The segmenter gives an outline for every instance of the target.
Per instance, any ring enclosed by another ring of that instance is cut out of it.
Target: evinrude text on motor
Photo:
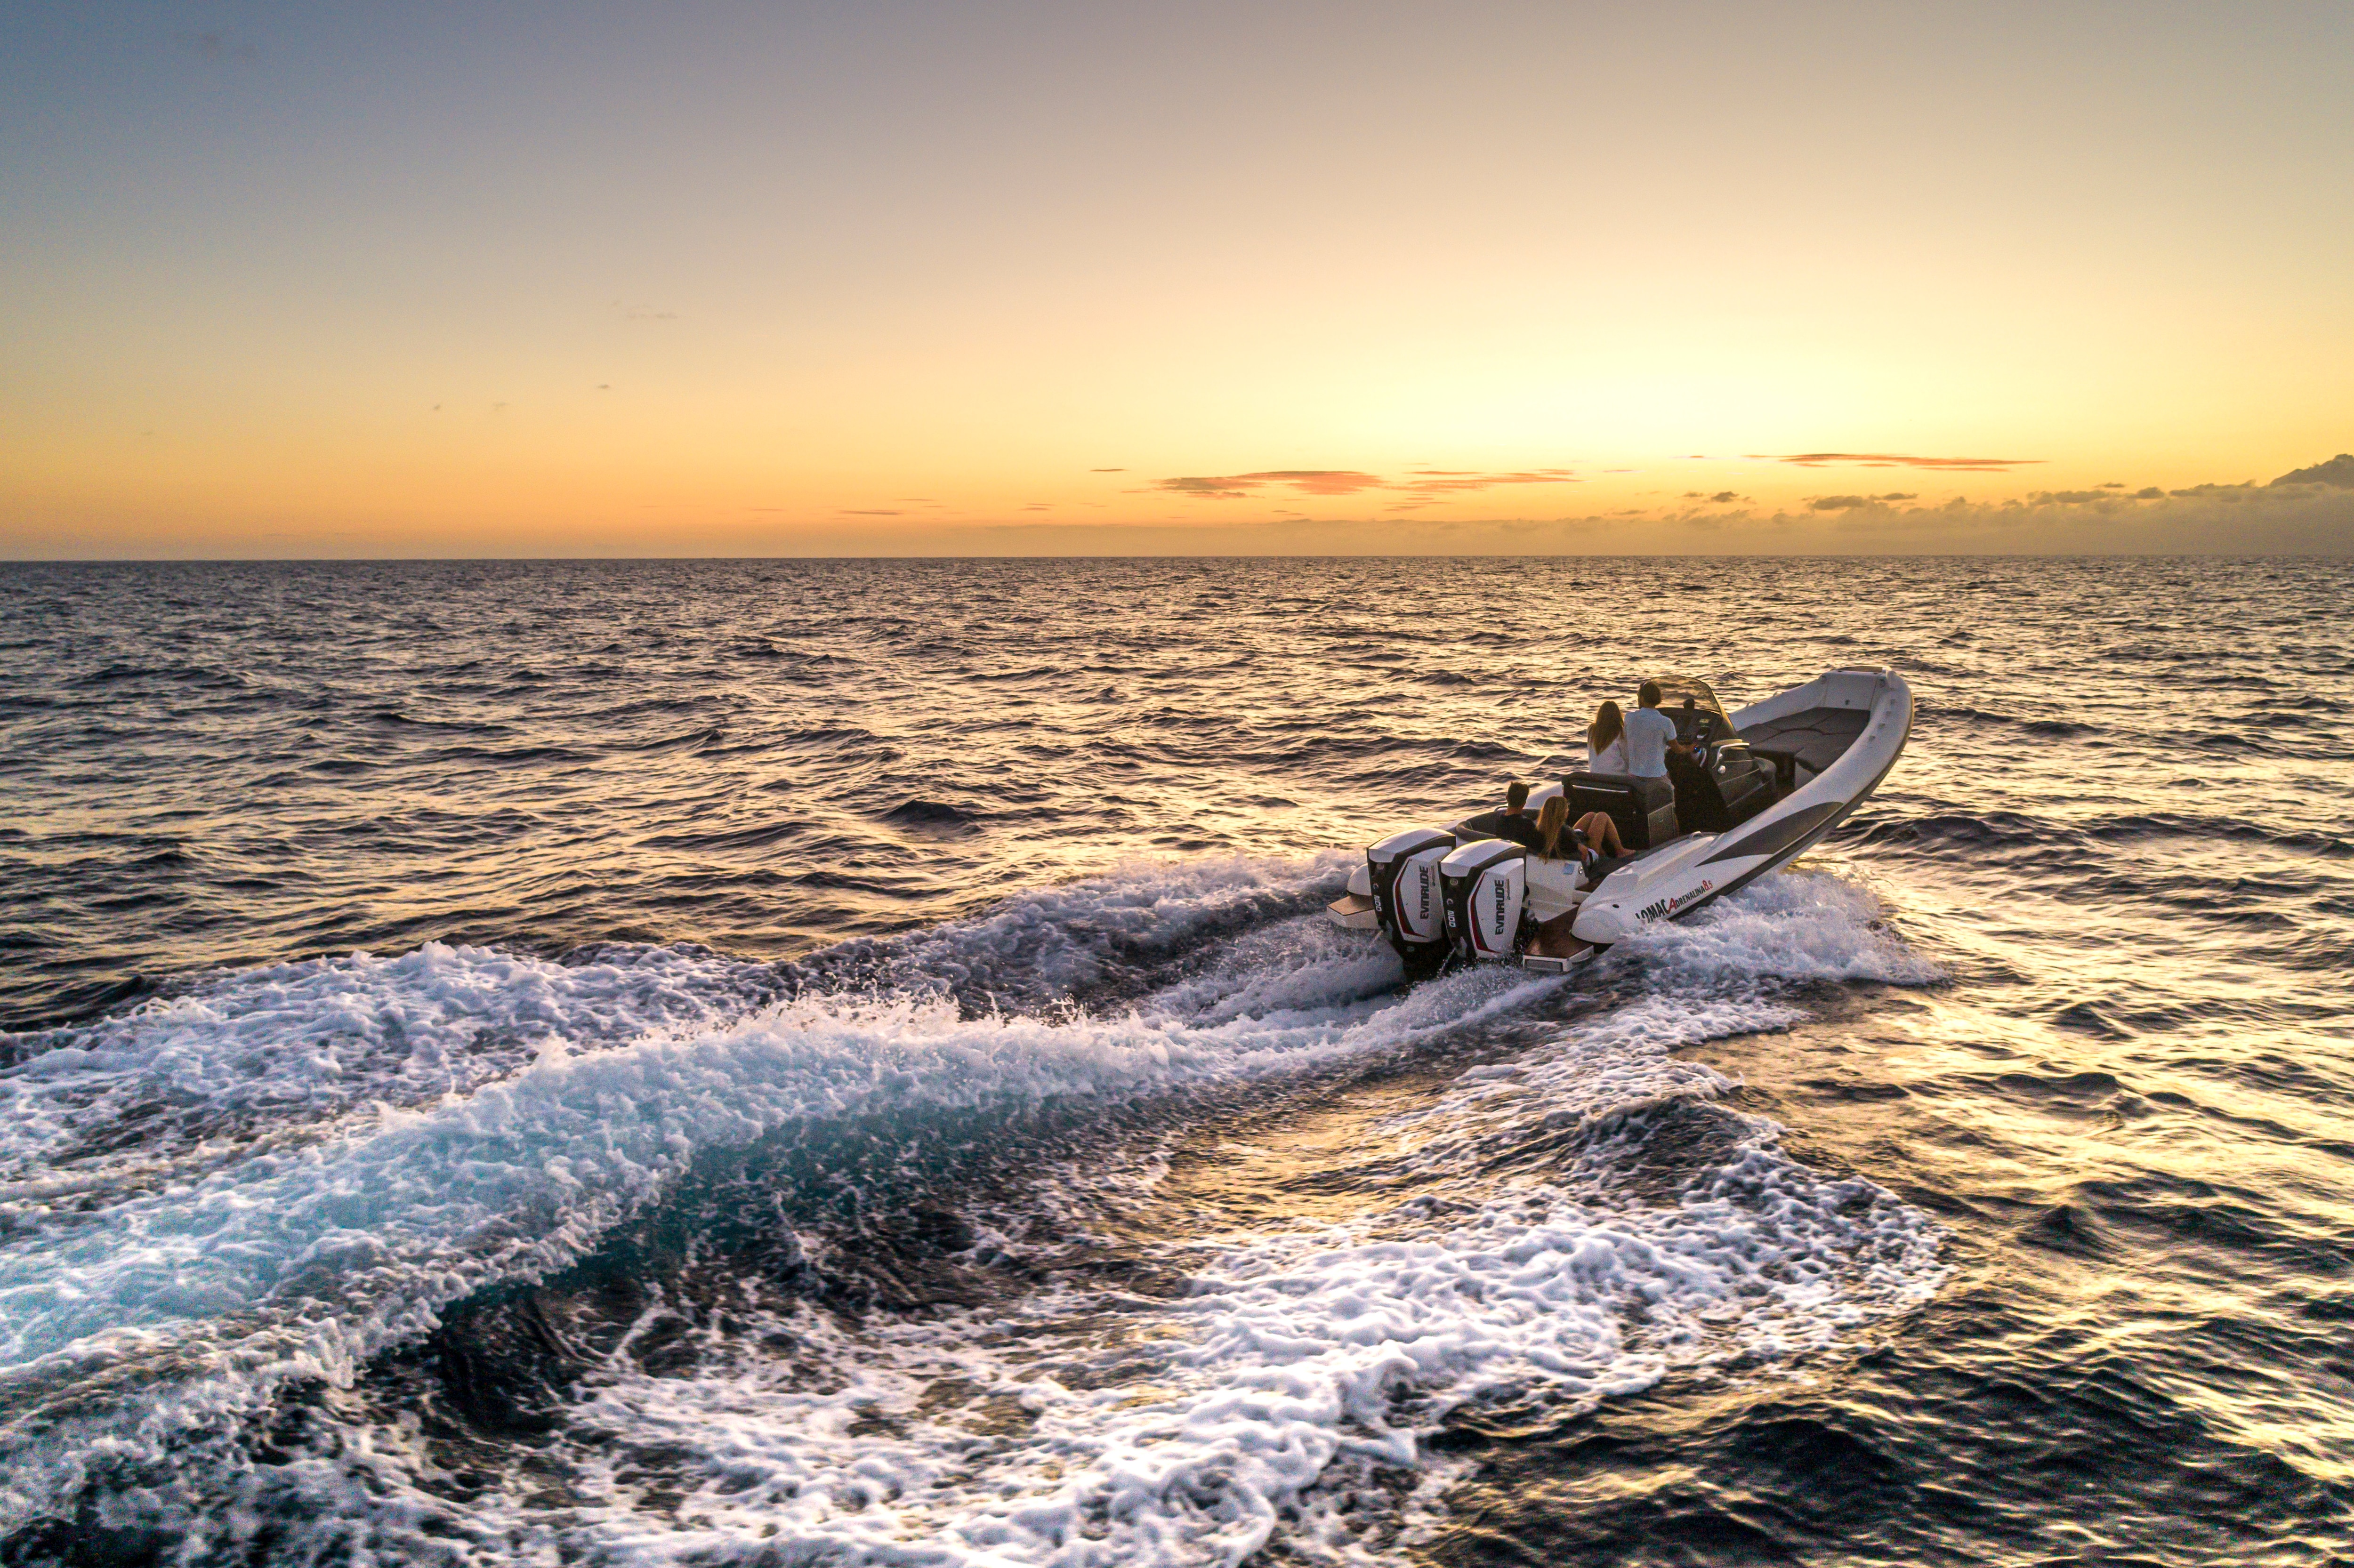
[[[1531,934],[1522,929],[1525,914],[1525,852],[1520,843],[1490,837],[1465,842],[1450,851],[1439,863],[1450,950],[1462,960],[1510,959],[1524,946]]]
[[[1415,828],[1391,836],[1367,849],[1370,907],[1379,928],[1408,960],[1439,958],[1446,950],[1447,938],[1440,862],[1458,842],[1453,832]]]
[[[1890,669],[1839,669],[1728,715],[1705,683],[1665,676],[1657,681],[1685,753],[1672,755],[1668,779],[1575,772],[1532,793],[1527,806],[1533,815],[1553,797],[1566,796],[1571,821],[1597,810],[1610,815],[1631,857],[1590,889],[1575,859],[1549,859],[1495,835],[1497,814],[1476,815],[1447,829],[1409,829],[1374,843],[1330,916],[1344,927],[1381,931],[1414,969],[1427,969],[1448,961],[1516,961],[1539,969],[1560,970],[1653,921],[1681,918],[1805,852],[1867,798],[1893,768],[1909,736],[1914,704],[1908,684]]]

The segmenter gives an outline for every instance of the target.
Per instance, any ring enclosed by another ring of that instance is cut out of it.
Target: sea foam
[[[1451,1086],[1432,1103],[1374,1130],[1418,1195],[1343,1224],[1171,1247],[1189,1292],[1146,1305],[1066,1287],[991,1313],[850,1329],[801,1308],[778,1319],[803,1353],[781,1361],[737,1345],[684,1379],[650,1375],[620,1355],[570,1415],[567,1461],[585,1505],[557,1523],[494,1497],[457,1530],[418,1487],[429,1463],[378,1432],[369,1476],[292,1469],[268,1484],[327,1489],[305,1502],[323,1531],[485,1560],[582,1549],[612,1560],[683,1561],[789,1553],[949,1562],[1239,1561],[1281,1526],[1299,1550],[1357,1553],[1372,1537],[1340,1515],[1356,1480],[1386,1468],[1422,1476],[1392,1535],[1426,1513],[1447,1472],[1420,1445],[1449,1409],[1504,1396],[1585,1403],[1737,1356],[1790,1356],[1934,1287],[1935,1231],[1865,1183],[1823,1181],[1781,1153],[1770,1124],[1740,1119],[1722,1158],[1671,1205],[1628,1205],[1609,1180],[1629,1121],[1726,1086],[1673,1046],[1802,1017],[1772,997],[1717,995],[1728,969],[1895,974],[1902,954],[1836,878],[1744,893],[1681,948],[1653,943],[1644,993]],[[1047,929],[1058,974],[1101,975],[1137,948],[1237,928],[1216,958],[1111,1011],[977,1012],[941,987],[792,996],[720,1021],[764,982],[722,961],[685,956],[576,969],[460,948],[253,972],[56,1044],[13,1074],[27,1151],[68,1146],[79,1109],[134,1097],[134,1080],[239,1116],[294,1107],[301,1137],[248,1140],[112,1193],[16,1197],[0,1260],[0,1388],[14,1388],[7,1515],[33,1515],[94,1462],[133,1462],[268,1399],[290,1375],[348,1386],[372,1354],[429,1331],[449,1302],[567,1265],[715,1152],[743,1149],[791,1123],[1158,1093],[1182,1084],[1239,1084],[1416,1048],[1539,1005],[1572,982],[1487,968],[1396,991],[1394,959],[1287,907],[1331,872],[1234,863],[1057,889],[917,943],[973,975]],[[1496,1186],[1485,1173],[1498,1139],[1561,1125],[1589,1129],[1583,1162]],[[689,1500],[659,1518],[636,1503],[629,1457],[660,1450]],[[1022,1432],[975,1436],[973,1409],[1019,1410]],[[93,1415],[108,1386],[143,1393]]]

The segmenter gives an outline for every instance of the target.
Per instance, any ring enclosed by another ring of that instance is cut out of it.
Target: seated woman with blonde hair
[[[1546,800],[1537,821],[1538,853],[1547,859],[1576,858],[1586,874],[1589,886],[1597,885],[1621,863],[1626,853],[1616,822],[1606,811],[1590,811],[1573,825],[1568,821],[1568,801],[1558,795]]]

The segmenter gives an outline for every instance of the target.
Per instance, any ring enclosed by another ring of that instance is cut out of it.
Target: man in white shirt
[[[1625,733],[1628,759],[1628,772],[1636,777],[1659,778],[1668,775],[1666,758],[1669,749],[1686,750],[1677,740],[1676,723],[1659,709],[1662,693],[1655,682],[1645,681],[1638,689],[1638,709],[1625,718]]]

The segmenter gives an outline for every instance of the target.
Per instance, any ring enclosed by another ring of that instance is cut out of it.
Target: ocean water
[[[716,1564],[2312,1563],[2354,1555],[2354,675],[2342,561],[1448,561],[434,564],[0,567],[0,1563]],[[1804,861],[1569,978],[1467,970],[1409,987],[1385,948],[1320,920],[1364,843],[1574,763],[1586,714],[1652,672],[1700,674],[1734,705],[1845,663],[1896,665],[1921,701],[1911,748],[1871,804]]]

